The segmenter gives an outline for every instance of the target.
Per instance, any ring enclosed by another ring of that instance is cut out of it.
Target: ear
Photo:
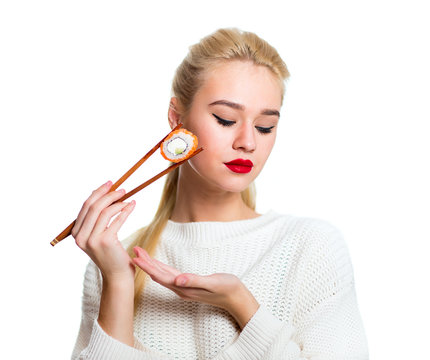
[[[176,97],[172,97],[170,101],[168,113],[168,118],[169,124],[171,128],[172,129],[178,125],[181,121],[181,113],[178,99]]]

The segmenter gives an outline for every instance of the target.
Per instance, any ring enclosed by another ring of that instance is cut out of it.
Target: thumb
[[[175,285],[178,286],[184,287],[193,286],[193,277],[190,275],[192,274],[181,274],[177,276],[175,280]]]
[[[212,289],[214,287],[216,280],[211,276],[201,276],[196,274],[188,273],[185,273],[178,275],[175,280],[175,282],[176,286],[187,287],[200,288],[208,290]]]

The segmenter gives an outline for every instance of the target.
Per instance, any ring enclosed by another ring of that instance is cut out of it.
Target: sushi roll
[[[190,156],[196,151],[198,143],[197,137],[189,131],[185,129],[178,129],[178,130],[171,132],[167,138],[163,141],[160,147],[160,151],[162,155],[165,159],[175,163],[179,162],[186,159]]]

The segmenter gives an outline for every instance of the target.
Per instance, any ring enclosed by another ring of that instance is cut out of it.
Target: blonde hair
[[[265,41],[253,33],[241,31],[235,28],[220,29],[205,37],[198,43],[191,46],[188,54],[176,70],[172,85],[172,93],[177,98],[184,116],[189,112],[194,96],[204,81],[204,77],[208,70],[222,62],[234,60],[250,61],[257,65],[267,66],[279,81],[282,99],[285,91],[284,82],[290,75],[285,64],[275,49]],[[175,169],[167,175],[157,212],[149,225],[139,230],[135,240],[129,246],[127,250],[130,256],[134,256],[133,250],[134,246],[140,246],[153,256],[159,242],[160,236],[175,207],[179,169]],[[137,267],[135,278],[135,311],[145,285],[147,274]],[[240,194],[245,204],[254,211],[256,205],[255,186],[253,182]]]

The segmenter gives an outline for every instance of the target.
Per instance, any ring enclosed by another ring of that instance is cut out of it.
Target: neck
[[[248,219],[260,216],[242,201],[241,193],[225,191],[215,187],[210,184],[201,184],[202,178],[193,171],[188,172],[185,180],[184,170],[188,170],[184,167],[189,164],[183,164],[180,169],[177,187],[176,203],[170,219],[176,222],[225,221],[231,221]],[[188,176],[191,172],[194,175]]]

